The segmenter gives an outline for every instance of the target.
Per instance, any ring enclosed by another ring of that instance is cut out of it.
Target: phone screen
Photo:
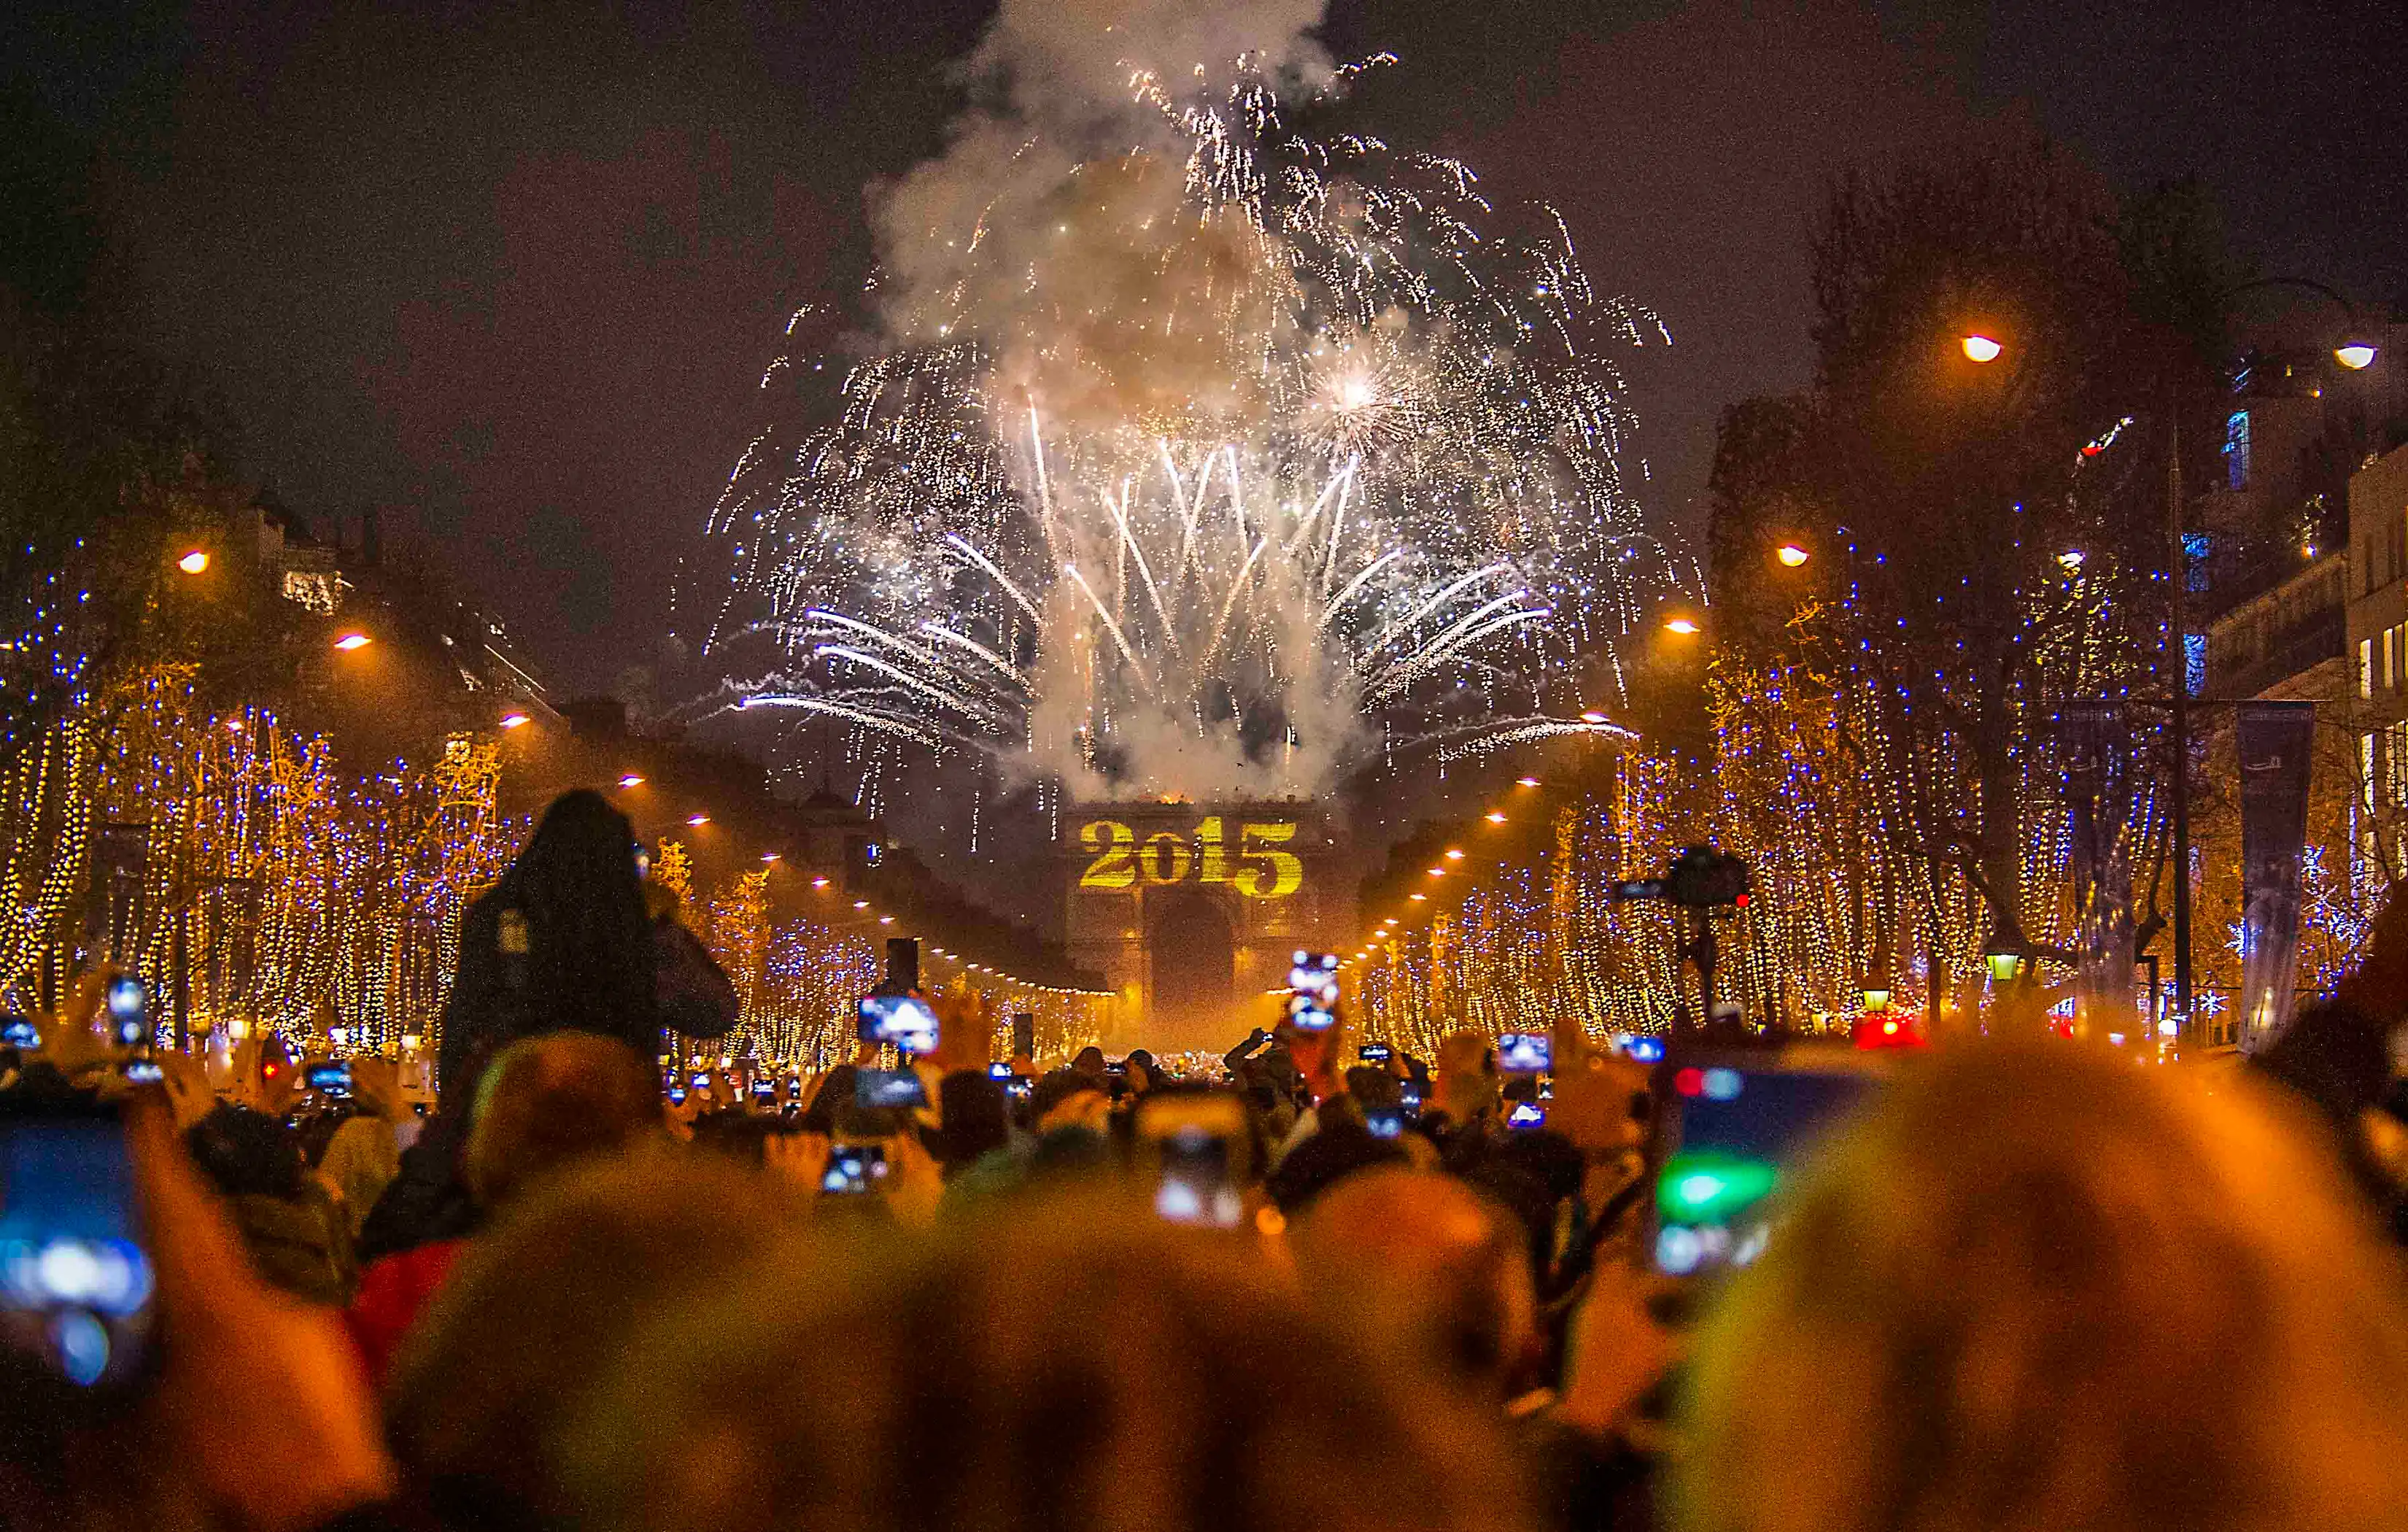
[[[29,1019],[22,1016],[9,1016],[0,1021],[0,1044],[23,1051],[38,1050],[40,1044],[38,1030]]]
[[[1373,1109],[1364,1111],[1366,1125],[1372,1138],[1396,1138],[1401,1137],[1407,1122],[1401,1109]]]
[[[775,1097],[777,1090],[776,1081],[768,1079],[759,1079],[752,1082],[751,1093],[756,1100],[769,1100]]]
[[[1359,1050],[1359,1057],[1365,1063],[1389,1063],[1393,1057],[1393,1048],[1384,1043],[1366,1043]]]
[[[893,1045],[906,1052],[924,1055],[934,1052],[938,1044],[939,1022],[933,1011],[919,998],[906,995],[872,995],[860,1001],[860,1037],[865,1041]]]
[[[1509,1074],[1537,1075],[1548,1073],[1551,1068],[1552,1041],[1550,1036],[1535,1034],[1504,1034],[1499,1037],[1498,1046],[1498,1067],[1501,1072]]]
[[[41,1371],[79,1390],[103,1390],[131,1382],[144,1370],[152,1326],[152,1269],[135,1221],[134,1178],[121,1125],[111,1111],[0,1116],[0,1331],[11,1350],[33,1360]]]
[[[119,1045],[128,1047],[137,1046],[150,1040],[150,1029],[147,1019],[147,991],[141,980],[130,975],[112,980],[107,991],[107,1004],[112,1024],[112,1035]]]
[[[924,1086],[917,1072],[910,1069],[884,1070],[860,1069],[855,1075],[855,1105],[864,1108],[911,1108],[928,1106]]]
[[[1304,1031],[1328,1030],[1335,1025],[1339,989],[1337,975],[1339,960],[1334,954],[1314,954],[1297,950],[1293,955],[1287,1016],[1292,1026]]]
[[[878,1189],[886,1177],[887,1167],[883,1148],[876,1145],[839,1145],[833,1149],[819,1188],[824,1195],[850,1196],[866,1195]]]
[[[305,1073],[305,1082],[309,1090],[328,1096],[349,1096],[354,1088],[350,1064],[337,1062],[311,1066]]]
[[[695,1072],[690,1078],[690,1089],[696,1091],[703,1091],[710,1088],[710,1081],[708,1072]]]
[[[1684,1067],[1674,1075],[1667,1123],[1667,1153],[1656,1181],[1655,1262],[1667,1275],[1684,1276],[1747,1264],[1761,1253],[1777,1210],[1775,1195],[1803,1149],[1867,1095],[1875,1078],[1863,1072]]]
[[[1506,1124],[1510,1129],[1520,1130],[1537,1129],[1545,1125],[1545,1108],[1535,1102],[1519,1102],[1512,1106],[1506,1119]]]
[[[1140,1109],[1136,1128],[1156,1157],[1160,1171],[1154,1200],[1156,1213],[1167,1221],[1221,1228],[1235,1227],[1243,1218],[1243,1200],[1233,1175],[1232,1140],[1244,1131],[1244,1109],[1235,1096],[1221,1094],[1153,1099]]]

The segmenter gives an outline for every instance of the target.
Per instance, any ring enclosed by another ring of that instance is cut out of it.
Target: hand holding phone
[[[1337,1024],[1336,1008],[1340,995],[1337,978],[1339,960],[1335,954],[1314,954],[1299,950],[1293,954],[1287,1017],[1288,1025],[1299,1031],[1317,1032],[1331,1030]]]

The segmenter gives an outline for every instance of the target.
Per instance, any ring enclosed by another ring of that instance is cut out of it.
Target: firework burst
[[[1317,792],[1374,752],[1425,745],[1449,754],[1601,724],[1577,718],[1573,662],[1628,635],[1663,592],[1693,582],[1695,566],[1648,523],[1621,468],[1630,421],[1619,375],[1598,347],[1661,334],[1649,315],[1593,292],[1561,222],[1547,213],[1535,238],[1508,236],[1467,167],[1354,134],[1313,132],[1363,65],[1321,71],[1312,84],[1249,56],[1211,83],[1128,70],[1132,148],[1076,155],[1017,122],[990,123],[889,195],[882,209],[883,351],[846,364],[790,351],[763,380],[841,378],[810,429],[763,432],[738,465],[710,525],[730,545],[736,580],[709,640],[732,673],[728,707],[790,709],[935,749],[973,746],[1059,777],[1074,794]]]

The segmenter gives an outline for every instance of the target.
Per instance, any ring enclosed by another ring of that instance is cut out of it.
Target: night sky
[[[380,507],[387,540],[415,540],[500,616],[565,693],[601,688],[657,653],[678,566],[756,421],[754,388],[794,306],[853,289],[868,257],[863,188],[933,152],[959,99],[944,66],[974,45],[987,7],[963,0],[844,0],[790,5],[399,6],[11,0],[0,7],[8,270],[24,286],[88,279],[94,301],[217,394],[245,428],[244,468],[321,525]],[[1570,0],[1337,0],[1326,36],[1341,57],[1386,47],[1403,59],[1370,86],[1363,107],[1392,144],[1431,144],[1467,158],[1499,201],[1543,198],[1561,208],[1598,285],[1656,307],[1676,344],[1626,358],[1654,477],[1646,495],[1670,518],[1697,517],[1717,411],[1739,397],[1802,383],[1807,370],[1806,235],[1829,174],[1985,119],[2027,117],[2128,188],[2194,171],[2217,193],[2238,249],[2268,271],[2319,277],[2369,302],[2408,303],[2408,8],[2397,1],[1921,4],[1609,4]]]

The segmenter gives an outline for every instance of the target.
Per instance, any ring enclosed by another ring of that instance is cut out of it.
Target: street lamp
[[[1966,335],[1960,339],[1960,348],[1966,358],[1977,364],[1987,364],[1995,361],[2002,354],[2003,347],[1998,339],[1978,332]]]
[[[1664,625],[1667,631],[1675,635],[1684,637],[1695,636],[1699,630],[1699,626],[1694,619],[1684,616],[1677,616],[1667,621]]]
[[[512,712],[500,719],[498,725],[503,730],[514,730],[526,724],[531,721],[529,715],[523,712]]]
[[[646,779],[639,774],[629,772],[622,776],[618,780],[618,786],[630,789],[643,784]]]
[[[2378,348],[2371,342],[2353,338],[2334,349],[2333,355],[2342,365],[2353,371],[2364,370],[2377,359]]]
[[[1783,566],[1793,569],[1799,567],[1808,563],[1811,555],[1806,549],[1793,542],[1781,545],[1775,551],[1775,558]]]
[[[209,568],[210,555],[205,550],[194,549],[184,553],[177,562],[178,568],[187,575],[198,575]]]
[[[373,641],[366,634],[357,631],[349,631],[336,639],[333,646],[336,650],[346,652],[354,651],[369,645]]]

